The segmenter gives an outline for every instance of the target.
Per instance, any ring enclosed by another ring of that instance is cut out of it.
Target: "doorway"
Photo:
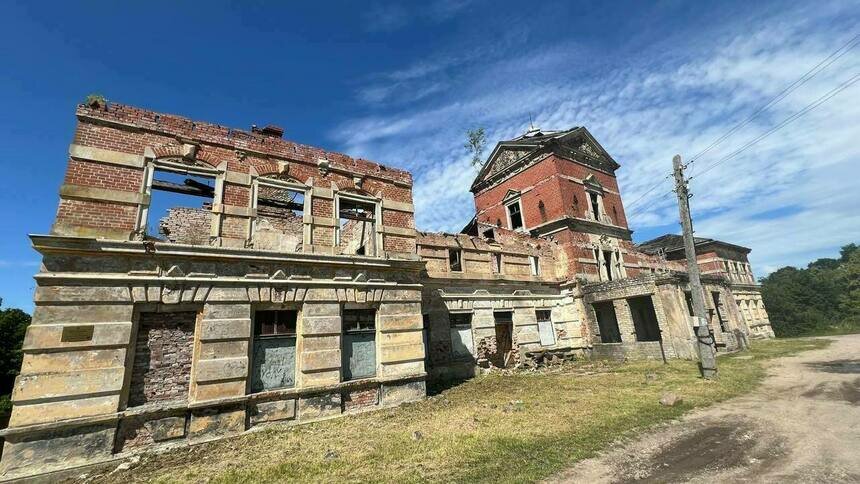
[[[593,306],[597,320],[602,343],[619,343],[622,341],[614,307],[612,301],[606,301],[604,302],[594,303]]]
[[[494,312],[495,325],[496,347],[493,364],[496,366],[503,368],[512,363],[513,349],[513,333],[512,311],[506,311],[504,312]]]
[[[628,299],[628,301],[634,325],[637,341],[661,341],[661,334],[654,307],[653,302],[650,296],[642,296]]]

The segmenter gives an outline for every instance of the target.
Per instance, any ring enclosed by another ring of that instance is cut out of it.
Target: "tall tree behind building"
[[[19,374],[22,361],[22,345],[27,328],[31,321],[31,316],[19,309],[12,308],[0,309],[0,426],[5,427],[11,408],[10,395],[14,385],[15,378]],[[0,306],[2,306],[2,299],[0,299]]]
[[[792,336],[860,332],[860,247],[854,243],[842,247],[839,259],[822,258],[808,264],[807,268],[783,267],[761,280],[763,297],[773,329],[778,336]]]

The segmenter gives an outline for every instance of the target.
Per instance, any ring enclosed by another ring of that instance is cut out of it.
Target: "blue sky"
[[[190,2],[6,2],[0,22],[0,102],[0,158],[3,168],[0,220],[0,294],[6,306],[32,307],[33,279],[40,260],[25,234],[49,232],[75,123],[74,106],[92,91],[112,100],[236,127],[272,123],[284,126],[287,138],[406,168],[414,172],[418,227],[422,229],[456,231],[471,217],[473,206],[468,187],[474,174],[462,145],[466,128],[484,126],[491,141],[516,136],[528,126],[530,116],[545,130],[585,125],[621,164],[619,179],[637,241],[677,229],[677,215],[668,180],[648,193],[669,172],[672,154],[693,156],[858,33],[860,6],[855,2],[509,2],[486,0],[429,0],[425,2],[207,2],[205,8]],[[760,275],[786,264],[800,265],[819,257],[837,255],[839,246],[860,240],[860,82],[795,122],[730,160],[704,173],[704,169],[860,71],[860,47],[855,48],[703,157],[692,167],[693,210],[697,233],[751,246],[754,267]]]

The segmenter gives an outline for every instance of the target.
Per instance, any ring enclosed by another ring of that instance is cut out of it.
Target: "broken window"
[[[689,317],[690,316],[694,316],[694,310],[693,306],[692,293],[689,291],[685,291],[685,298],[688,310]]]
[[[520,230],[524,228],[524,226],[521,211],[521,207],[519,201],[518,201],[511,204],[507,205],[507,209],[510,223],[511,230]]]
[[[348,198],[339,198],[339,204],[338,245],[342,254],[376,256],[376,229],[375,225],[376,217],[376,205],[372,202]]]
[[[211,210],[215,192],[215,177],[185,172],[155,168],[151,188],[151,199],[147,216],[147,237],[177,243],[196,245],[208,245],[212,234],[212,221]]]
[[[537,256],[529,256],[531,275],[534,276],[540,276],[540,270],[539,257]]]
[[[295,378],[297,310],[261,310],[254,313],[254,334],[252,354],[251,391],[256,392],[281,388],[289,388],[295,386]]]
[[[462,251],[458,249],[448,249],[449,267],[451,271],[458,272],[462,272]]]
[[[376,309],[345,309],[342,316],[343,332],[343,359],[342,368],[344,381],[372,377],[376,375],[376,344],[375,340],[376,332],[375,325]]]
[[[603,251],[604,263],[607,278],[608,282],[613,280],[613,251]]]
[[[473,356],[474,346],[471,325],[472,313],[450,313],[449,316],[452,355],[454,359],[469,359]]]
[[[599,212],[599,195],[594,192],[589,192],[590,201],[591,201],[592,218],[597,221],[601,220],[600,219]]]
[[[553,346],[556,342],[554,328],[551,319],[551,310],[536,310],[535,313],[538,326],[540,342],[541,346]]]
[[[255,207],[257,212],[257,216],[254,222],[252,241],[254,247],[259,249],[292,252],[300,252],[303,246],[304,232],[304,216],[305,195],[304,191],[296,188],[291,188],[273,181],[260,179],[256,191]]]
[[[502,273],[502,253],[492,253],[493,273],[500,274]]]

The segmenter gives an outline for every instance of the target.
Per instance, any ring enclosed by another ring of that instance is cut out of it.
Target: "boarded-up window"
[[[255,312],[254,321],[254,333],[251,387],[251,392],[293,387],[295,383],[296,339],[296,328],[297,312],[292,310],[263,310]]]
[[[551,319],[551,310],[536,310],[535,312],[539,330],[540,344],[543,346],[553,346],[556,342],[554,328]]]
[[[376,375],[376,343],[375,339],[376,333],[375,325],[376,311],[372,309],[348,309],[343,311],[343,381],[372,377]]]
[[[472,313],[452,313],[449,315],[452,356],[456,359],[464,359],[471,358],[474,351],[474,347],[471,324]]]
[[[197,313],[192,311],[183,312],[149,313],[140,313],[130,388],[128,406],[135,406],[153,403],[185,401],[188,397],[193,347],[193,335]]]

